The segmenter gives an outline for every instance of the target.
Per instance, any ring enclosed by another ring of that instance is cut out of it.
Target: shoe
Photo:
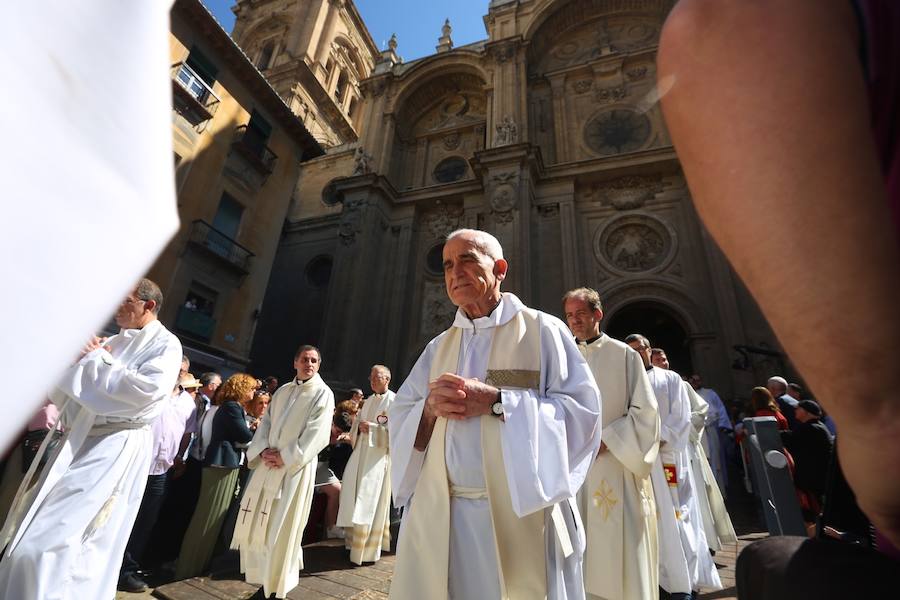
[[[119,580],[117,588],[120,591],[135,593],[139,593],[148,589],[148,584],[136,575],[132,574],[127,574]]]
[[[331,527],[327,529],[326,534],[326,539],[344,539],[345,535],[343,528],[335,526],[336,527]]]

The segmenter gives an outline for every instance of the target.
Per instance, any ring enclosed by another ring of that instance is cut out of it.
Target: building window
[[[314,288],[325,288],[330,281],[333,265],[333,260],[331,256],[323,255],[315,258],[310,261],[306,268],[305,274],[307,282]]]
[[[230,195],[227,192],[222,195],[217,212],[213,220],[212,225],[216,232],[211,232],[211,235],[218,233],[228,239],[220,241],[223,244],[227,244],[229,250],[232,242],[236,239],[244,209],[242,205]]]
[[[443,274],[443,253],[444,243],[442,242],[431,247],[426,256],[426,269],[430,274],[439,275]]]
[[[433,174],[434,180],[439,183],[447,183],[457,181],[461,179],[466,175],[468,168],[468,164],[466,160],[458,156],[456,157],[450,157],[443,160],[435,167]]]
[[[212,337],[215,329],[216,321],[213,317],[218,296],[216,291],[197,282],[192,282],[183,304],[179,309],[176,319],[175,328],[177,332],[208,342]]]
[[[338,79],[338,82],[334,93],[334,97],[338,104],[342,104],[347,91],[349,80],[347,76],[345,71],[342,70]]]
[[[270,42],[266,43],[261,51],[256,65],[258,69],[262,71],[268,68],[272,59],[274,48],[274,42]]]
[[[176,76],[179,83],[199,101],[204,102],[212,94],[212,87],[215,82],[218,69],[206,56],[193,46],[187,59],[181,66]]]

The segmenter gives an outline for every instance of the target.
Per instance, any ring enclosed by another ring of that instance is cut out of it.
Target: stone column
[[[554,76],[550,80],[552,95],[555,145],[555,160],[556,164],[568,162],[567,134],[566,98],[565,93],[566,73]]]

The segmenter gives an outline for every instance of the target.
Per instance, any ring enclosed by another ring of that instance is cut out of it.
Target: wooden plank
[[[349,571],[333,571],[319,574],[319,577],[339,584],[345,586],[355,588],[359,591],[370,589],[379,589],[383,586],[382,582],[361,576]]]

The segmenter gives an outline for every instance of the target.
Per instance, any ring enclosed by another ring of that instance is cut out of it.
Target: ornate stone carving
[[[495,225],[501,225],[511,223],[513,219],[513,211],[509,211],[505,212],[496,212],[492,213],[493,215]]]
[[[584,139],[587,146],[593,151],[600,155],[611,155],[634,151],[643,147],[649,140],[652,133],[652,125],[647,115],[628,109],[620,108],[606,110],[593,117],[584,127]]]
[[[496,62],[500,63],[504,63],[512,59],[515,55],[517,44],[514,42],[502,42],[491,47],[490,53]]]
[[[620,101],[628,95],[628,89],[624,86],[616,86],[614,87],[610,87],[597,89],[594,94],[594,101],[603,104],[607,104]]]
[[[492,209],[496,212],[501,213],[509,212],[515,207],[516,201],[516,187],[512,185],[504,183],[496,186],[491,195],[490,201]]]
[[[518,129],[514,120],[507,114],[495,128],[496,132],[495,134],[494,145],[496,147],[513,144],[518,141]]]
[[[578,94],[582,94],[588,92],[592,87],[594,81],[587,79],[576,81],[573,85],[574,91]]]
[[[366,153],[364,149],[358,146],[354,153],[354,166],[353,175],[360,175],[372,172],[372,167],[371,162],[373,158],[370,154]]]
[[[627,70],[626,74],[629,80],[634,81],[644,78],[646,75],[648,70],[646,66],[640,66]]]
[[[422,312],[420,325],[421,333],[420,339],[426,341],[434,337],[447,328],[452,323],[455,308],[447,296],[445,285],[442,281],[425,281],[423,292]]]
[[[454,132],[442,138],[443,146],[446,150],[450,151],[454,150],[459,147],[461,139],[459,132]]]
[[[344,207],[340,224],[338,228],[338,235],[343,245],[348,246],[355,244],[355,235],[362,231],[362,220],[360,210],[364,203],[361,199],[344,202]]]
[[[660,268],[674,253],[674,236],[663,223],[655,218],[644,215],[634,215],[616,219],[607,225],[595,239],[595,252],[600,262],[616,270],[631,273],[642,273]]]
[[[599,186],[600,193],[606,201],[618,210],[630,210],[640,208],[664,188],[660,177],[642,176],[625,176]]]
[[[432,237],[438,239],[442,238],[460,226],[460,219],[463,213],[461,206],[441,204],[435,209],[429,212],[423,216],[422,220],[424,228],[430,233]]]
[[[536,207],[539,215],[545,218],[552,218],[558,216],[559,212],[559,204],[547,204],[545,205],[539,205]]]

